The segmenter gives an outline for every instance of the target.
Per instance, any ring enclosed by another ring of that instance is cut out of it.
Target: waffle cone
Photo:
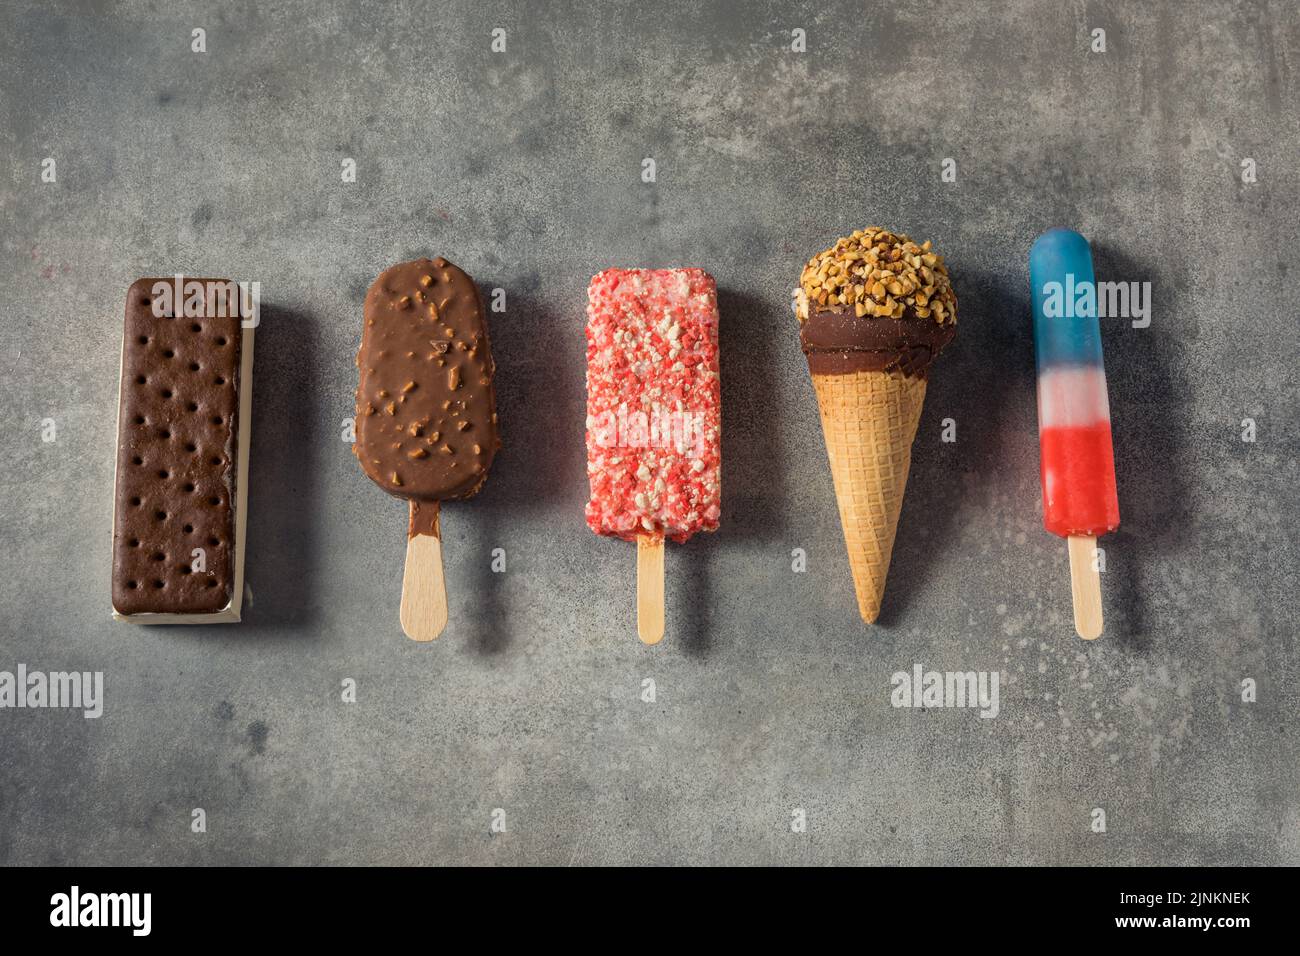
[[[926,389],[926,379],[873,371],[842,374],[812,374],[860,613],[865,622],[874,623],[879,614],[910,464],[911,450],[923,406]]]

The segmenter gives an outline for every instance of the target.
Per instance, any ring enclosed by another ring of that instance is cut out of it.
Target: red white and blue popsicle
[[[1044,523],[1048,531],[1068,539],[1076,631],[1085,639],[1098,638],[1103,628],[1095,537],[1118,529],[1119,516],[1108,399],[1097,307],[1097,292],[1089,244],[1078,232],[1057,228],[1039,235],[1030,252],[1030,277],[1033,306]]]

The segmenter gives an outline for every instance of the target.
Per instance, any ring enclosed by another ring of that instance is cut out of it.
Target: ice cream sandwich
[[[141,278],[130,287],[126,305],[121,363],[111,588],[114,619],[143,624],[223,623],[240,621],[243,592],[244,546],[247,511],[253,340],[258,317],[257,288],[221,279]]]

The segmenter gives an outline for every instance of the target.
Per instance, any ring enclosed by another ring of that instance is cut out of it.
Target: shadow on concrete
[[[718,532],[698,535],[682,545],[667,543],[668,602],[666,639],[680,640],[689,655],[707,656],[713,641],[713,621],[718,609],[710,578],[716,555],[739,540],[769,542],[783,538],[791,505],[781,464],[784,459],[783,419],[772,398],[779,393],[777,376],[783,374],[778,350],[789,345],[791,331],[788,313],[759,298],[727,287],[718,291],[720,323],[719,334],[722,405],[722,517]],[[753,601],[773,600],[772,596],[755,594]],[[673,567],[684,568],[685,574],[671,572]]]
[[[908,607],[929,591],[928,601],[956,600],[956,583],[938,578],[932,570],[934,553],[955,546],[959,528],[966,522],[978,520],[987,484],[996,478],[1010,406],[1017,401],[1034,400],[1035,372],[1028,290],[1011,275],[965,271],[956,283],[959,322],[957,336],[932,365],[925,404],[912,451],[912,461],[878,625],[888,629],[902,620]],[[942,442],[943,420],[953,419],[957,441]]]
[[[585,388],[582,378],[573,379],[571,361],[557,361],[556,354],[582,355],[585,341],[581,311],[560,315],[538,295],[540,282],[526,278],[509,289],[506,313],[487,312],[492,351],[497,370],[494,380],[502,445],[483,488],[473,499],[445,503],[444,533],[452,521],[468,531],[463,554],[445,553],[448,561],[470,561],[469,593],[453,598],[449,633],[455,629],[458,613],[470,626],[469,640],[476,652],[492,656],[506,650],[522,628],[535,628],[538,621],[510,619],[505,596],[516,582],[527,581],[533,591],[570,586],[568,581],[545,582],[535,579],[540,563],[519,548],[509,548],[512,524],[523,514],[539,511],[553,514],[574,497],[574,489],[585,484]],[[557,523],[556,535],[584,534],[580,503],[571,523]],[[492,571],[492,551],[505,548],[506,574]],[[485,285],[480,289],[486,306],[491,309],[492,289]]]
[[[1161,312],[1160,304],[1175,301],[1180,277],[1160,271],[1152,263],[1135,260],[1102,241],[1092,246],[1097,281],[1151,281],[1151,326],[1133,329],[1130,318],[1101,319],[1111,416],[1121,521],[1120,530],[1098,541],[1108,554],[1107,572],[1101,581],[1107,616],[1106,633],[1130,648],[1145,649],[1154,620],[1145,596],[1159,588],[1146,586],[1147,576],[1156,565],[1156,556],[1179,552],[1185,545],[1194,523],[1188,476],[1182,463],[1194,460],[1188,444],[1191,389],[1184,371],[1189,365],[1184,352],[1197,341],[1197,329],[1182,327],[1177,336],[1161,333],[1160,324],[1195,320]]]
[[[252,426],[245,580],[254,598],[245,608],[244,622],[294,633],[310,632],[318,625],[320,605],[319,525],[327,512],[321,497],[322,452],[337,436],[323,433],[332,420],[320,384],[327,359],[322,353],[322,338],[316,320],[305,312],[264,303],[255,339]]]

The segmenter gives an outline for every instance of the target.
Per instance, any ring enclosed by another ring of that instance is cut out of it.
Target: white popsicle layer
[[[1110,421],[1106,381],[1104,369],[1097,366],[1053,366],[1039,373],[1037,391],[1039,428],[1041,432],[1049,428],[1074,428],[1091,426]]]

